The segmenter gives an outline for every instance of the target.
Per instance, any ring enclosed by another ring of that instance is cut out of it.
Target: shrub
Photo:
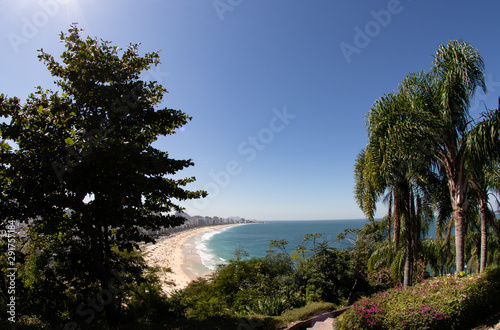
[[[254,305],[253,307],[247,307],[248,311],[253,314],[259,315],[272,316],[278,316],[282,314],[286,311],[290,309],[290,305],[285,297],[277,296],[272,297],[268,297],[258,301]]]
[[[127,297],[126,304],[125,314],[129,322],[135,322],[143,324],[153,324],[162,322],[175,314],[174,312],[170,312],[171,308],[166,297],[162,294],[160,283],[154,278],[147,282],[139,284],[134,283],[130,289],[129,297]]]
[[[480,275],[472,275],[464,277],[447,276],[432,278],[412,287],[405,288],[401,286],[387,291],[380,292],[356,302],[339,320],[339,329],[455,329],[473,326],[476,320],[486,316],[497,309],[500,305],[500,269],[494,269]]]
[[[169,304],[176,305],[175,309],[180,316],[190,319],[200,320],[216,316],[224,316],[229,306],[227,303],[228,299],[225,299],[223,295],[215,291],[212,284],[205,279],[199,278],[189,284],[186,288],[169,298]]]
[[[231,317],[251,314],[269,316],[277,316],[286,311],[303,306],[310,302],[321,301],[342,304],[356,296],[360,288],[364,288],[363,273],[354,267],[348,251],[332,249],[327,241],[315,244],[313,250],[307,250],[305,246],[293,252],[293,259],[285,249],[286,241],[271,241],[270,246],[279,248],[282,252],[270,250],[265,258],[251,258],[243,259],[246,255],[241,249],[237,250],[234,257],[225,265],[221,265],[209,278],[191,282],[186,288],[170,298],[169,302],[176,314],[191,320],[203,320],[212,316],[223,317]],[[306,235],[305,240],[311,237],[320,237],[319,234]]]

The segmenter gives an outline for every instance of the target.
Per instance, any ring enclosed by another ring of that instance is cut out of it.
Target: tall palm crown
[[[373,209],[378,198],[386,189],[401,193],[401,189],[416,184],[425,186],[428,178],[446,179],[449,196],[449,204],[452,211],[452,220],[455,226],[456,270],[460,273],[464,268],[464,244],[469,187],[467,166],[471,157],[491,157],[492,150],[498,147],[500,120],[499,111],[493,112],[488,119],[475,124],[469,113],[470,104],[475,92],[479,88],[486,92],[484,77],[484,63],[478,51],[469,44],[461,40],[454,40],[440,46],[435,54],[431,72],[411,73],[406,76],[399,88],[398,92],[387,94],[377,100],[367,116],[367,124],[369,139],[366,149],[357,157],[355,170],[356,188],[356,197],[361,207],[369,217],[373,217]]]
[[[467,140],[471,138],[471,122],[469,112],[470,102],[478,86],[485,92],[486,88],[484,77],[484,63],[478,51],[469,44],[461,40],[448,42],[447,46],[441,45],[435,55],[433,71],[436,80],[437,92],[435,96],[435,110],[441,126],[435,133],[436,142],[435,156],[447,177],[451,201],[453,209],[453,219],[455,223],[456,263],[456,269],[458,273],[464,270],[465,215],[468,205],[467,191],[468,187],[465,163],[470,154],[467,147]]]
[[[484,63],[478,51],[470,45],[462,41],[455,40],[448,43],[446,47],[441,45],[436,53],[434,63],[434,72],[437,78],[439,88],[437,98],[441,118],[448,127],[448,134],[455,130],[457,137],[462,137],[467,132],[469,119],[469,112],[470,102],[478,86],[485,92],[486,88],[483,72],[484,72]]]

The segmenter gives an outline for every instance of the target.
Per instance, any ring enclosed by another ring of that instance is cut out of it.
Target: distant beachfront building
[[[179,226],[166,228],[162,228],[159,230],[145,230],[143,231],[149,235],[156,236],[165,235],[173,232],[180,231],[192,228],[207,226],[220,225],[228,224],[247,223],[253,223],[254,221],[245,220],[244,218],[221,218],[216,216],[212,217],[204,216],[191,216],[183,212],[179,212],[175,214],[186,219],[184,223]]]
[[[182,225],[174,227],[162,228],[158,230],[147,230],[143,229],[143,231],[149,235],[156,236],[165,235],[174,232],[188,229],[198,227],[229,224],[246,223],[253,223],[254,221],[245,220],[244,218],[221,218],[216,216],[212,217],[204,216],[190,216],[186,213],[178,213],[175,215],[183,217],[187,220]],[[27,234],[27,228],[33,223],[33,219],[27,222],[15,221],[14,226],[15,226],[14,231],[18,237],[25,237]],[[4,237],[7,236],[7,232],[6,228],[0,228],[0,237]],[[65,214],[70,215],[73,210],[67,209]]]

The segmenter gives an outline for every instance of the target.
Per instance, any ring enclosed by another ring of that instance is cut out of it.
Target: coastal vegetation
[[[177,172],[195,164],[190,160],[176,160],[151,145],[159,136],[173,134],[191,118],[180,110],[157,109],[166,90],[155,81],[141,81],[140,74],[160,62],[157,51],[139,57],[137,44],[122,50],[105,41],[83,37],[76,25],[60,37],[66,48],[59,64],[52,55],[40,50],[39,58],[55,78],[58,92],[38,88],[23,105],[18,98],[0,95],[0,116],[9,120],[0,124],[0,222],[8,230],[0,244],[0,304],[7,307],[14,301],[14,315],[5,313],[0,316],[0,327],[26,329],[274,329],[318,313],[348,307],[338,324],[342,329],[455,329],[472,326],[500,308],[500,247],[500,227],[489,201],[500,189],[499,151],[500,109],[487,111],[473,119],[468,111],[476,89],[485,89],[483,61],[478,51],[464,41],[452,41],[438,48],[430,72],[409,73],[397,90],[378,99],[367,114],[368,142],[355,161],[355,198],[369,221],[362,229],[349,229],[338,235],[338,241],[350,239],[350,248],[337,249],[319,233],[306,233],[300,245],[290,248],[286,239],[270,241],[267,256],[253,259],[243,249],[236,249],[234,257],[207,277],[197,279],[168,297],[162,292],[158,269],[147,266],[139,244],[154,241],[149,232],[184,224],[177,201],[205,197],[207,192],[184,189],[195,178],[171,179]],[[25,236],[10,234],[16,220],[29,224]],[[375,219],[376,206],[384,199],[389,208],[386,217]],[[436,235],[425,237],[433,227]]]
[[[245,252],[238,249],[234,258],[225,265],[220,266],[208,279],[200,279],[191,283],[188,287],[175,295],[172,299],[178,299],[183,307],[183,315],[189,318],[204,318],[215,315],[225,315],[230,311],[235,314],[248,315],[255,315],[278,316],[289,310],[305,306],[309,303],[322,301],[331,303],[340,307],[345,301],[356,298],[356,294],[363,285],[364,277],[351,262],[347,251],[332,249],[326,241],[320,243],[309,251],[306,244],[299,246],[289,254],[286,251],[286,241],[272,241],[270,245],[271,249],[265,258],[244,258]],[[307,242],[310,235],[303,240]]]
[[[387,227],[387,243],[377,247],[368,261],[369,272],[389,270],[394,284],[399,286],[402,277],[402,286],[408,288],[429,276],[450,273],[462,275],[468,272],[482,273],[490,266],[499,264],[498,255],[499,224],[490,206],[490,197],[499,192],[500,109],[486,111],[477,118],[471,117],[470,106],[477,88],[486,91],[483,61],[478,51],[471,45],[461,40],[453,40],[438,48],[430,71],[406,74],[397,91],[381,96],[367,114],[368,143],[358,156],[355,166],[355,193],[358,204],[372,222],[377,202],[383,197],[389,206],[388,214],[383,220]],[[346,328],[420,328],[401,317],[393,324],[394,316],[384,315],[390,306],[375,300],[363,300],[363,310],[357,310],[358,321],[351,317]],[[448,297],[438,290],[442,304],[431,303],[426,311],[437,311],[440,321],[425,320],[427,328],[457,328],[467,323],[461,313],[443,313],[442,308],[448,308],[453,296]],[[471,312],[467,306],[473,298],[464,293],[465,305],[459,304],[457,308],[465,313]],[[434,221],[436,228],[436,237],[422,239]],[[481,306],[485,311],[490,306],[498,306],[498,301],[487,303],[487,294]],[[364,312],[368,305],[375,319]],[[397,295],[392,295],[393,301],[403,300]],[[443,324],[442,317],[454,320]],[[472,284],[466,290],[475,290]]]
[[[368,297],[359,300],[339,318],[339,329],[469,329],[477,325],[478,320],[485,320],[492,313],[497,312],[500,307],[500,302],[498,298],[500,294],[500,269],[496,268],[484,273],[457,277],[452,275],[429,278],[412,287],[405,287],[401,285],[385,291],[381,291]]]
[[[15,241],[14,232],[2,246],[2,269],[0,277],[4,281],[8,272],[15,272],[15,295],[9,294],[3,282],[2,305],[14,298],[16,315],[37,315],[48,321],[66,321],[67,327],[76,328],[80,322],[91,323],[101,314],[111,328],[120,324],[120,306],[134,297],[132,287],[141,287],[145,279],[146,267],[142,259],[130,253],[139,248],[139,243],[154,241],[145,231],[178,226],[185,220],[175,214],[183,210],[176,201],[206,197],[205,191],[191,191],[184,189],[194,178],[172,179],[172,175],[195,164],[190,160],[177,160],[152,146],[159,136],[172,134],[192,118],[180,110],[158,108],[166,90],[155,81],[142,81],[140,75],[160,62],[158,51],[139,56],[137,44],[131,44],[124,50],[96,38],[82,38],[80,29],[74,24],[67,33],[61,33],[60,38],[65,47],[60,62],[41,48],[38,57],[55,79],[56,91],[38,87],[22,105],[19,98],[0,95],[0,117],[7,119],[1,123],[0,167],[1,215],[2,225],[14,229],[16,221],[29,224],[26,236]],[[7,250],[15,250],[6,260]]]
[[[376,203],[382,195],[387,194],[389,202],[388,231],[394,222],[394,235],[392,241],[388,236],[388,244],[393,245],[395,254],[399,249],[400,222],[404,224],[405,250],[404,286],[412,285],[414,264],[422,247],[420,240],[421,233],[434,218],[437,211],[437,238],[442,237],[446,228],[446,248],[450,250],[451,229],[454,228],[455,240],[454,253],[447,251],[450,259],[453,255],[456,273],[464,271],[467,259],[465,255],[467,230],[473,222],[474,217],[480,214],[480,243],[476,253],[479,271],[484,271],[487,261],[487,247],[488,227],[496,224],[488,203],[489,192],[498,190],[497,182],[494,178],[498,173],[500,117],[500,110],[488,111],[475,120],[469,113],[470,104],[477,88],[486,89],[484,78],[484,64],[478,51],[465,41],[455,40],[440,46],[437,52],[430,72],[409,73],[403,80],[398,91],[382,96],[367,114],[369,141],[366,147],[359,155],[355,165],[356,195],[358,203],[369,219],[373,219]]]

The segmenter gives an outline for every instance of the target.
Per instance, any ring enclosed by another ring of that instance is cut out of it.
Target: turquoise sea
[[[204,233],[197,239],[195,244],[198,252],[205,267],[214,270],[217,264],[221,264],[234,257],[236,249],[240,247],[249,254],[250,257],[264,257],[269,249],[269,242],[272,240],[279,240],[283,239],[288,241],[287,250],[289,252],[293,251],[297,245],[302,244],[301,240],[307,234],[319,233],[324,234],[323,238],[317,241],[326,240],[332,242],[332,246],[339,249],[348,247],[350,244],[348,240],[344,240],[342,244],[335,243],[338,234],[349,228],[360,228],[367,223],[367,219],[359,220],[318,220],[296,221],[269,221],[262,223],[247,224],[227,227]],[[312,249],[312,241],[307,247]]]

